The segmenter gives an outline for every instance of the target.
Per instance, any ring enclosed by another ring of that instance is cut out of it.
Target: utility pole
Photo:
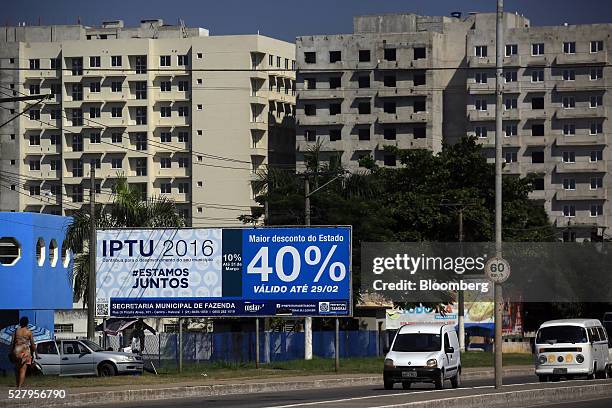
[[[95,180],[95,160],[90,160],[90,189],[89,193],[90,209],[90,226],[89,249],[89,261],[90,259],[88,282],[88,308],[87,312],[88,316],[87,332],[87,336],[90,341],[95,341],[95,319],[96,297],[96,250],[97,252],[96,235]]]
[[[459,343],[461,352],[465,351],[465,326],[464,311],[465,307],[464,300],[464,293],[462,290],[458,290],[457,296],[458,306],[458,313]],[[460,246],[461,256],[463,256],[463,242],[464,238],[463,223],[463,213],[464,207],[460,206],[458,214],[459,218],[459,234],[458,239]]]
[[[503,50],[504,46],[503,33],[503,0],[497,0],[496,29],[496,118],[495,145],[495,236],[496,258],[502,259],[502,105],[503,93],[502,89],[503,61]],[[501,283],[494,283],[494,290],[495,309],[494,318],[494,323],[495,331],[494,335],[495,357],[495,388],[502,388],[502,366],[503,362],[502,349],[503,345],[502,330],[503,306],[503,299]]]
[[[304,356],[305,360],[312,360],[313,355],[312,352],[312,317],[305,317],[304,326],[305,347]],[[311,224],[310,194],[311,195],[308,175],[306,175],[304,180],[305,198],[305,224],[308,228]]]

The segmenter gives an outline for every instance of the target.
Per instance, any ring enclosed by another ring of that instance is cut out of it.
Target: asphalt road
[[[556,408],[608,408],[612,407],[612,398],[604,399],[587,401],[577,402],[571,402],[559,404],[547,405],[542,405],[536,407]]]
[[[385,390],[381,386],[364,386],[340,388],[306,390],[270,393],[263,393],[154,401],[106,405],[118,408],[155,407],[218,408],[288,408],[307,407],[326,408],[333,407],[368,408],[424,400],[453,398],[458,396],[489,393],[494,392],[493,379],[465,380],[460,390],[451,389],[448,381],[444,390],[436,391],[430,384],[416,384],[409,390],[403,390],[399,384],[392,390]],[[540,384],[535,376],[506,377],[503,391],[507,391],[537,387],[552,387],[574,385],[585,385],[590,382],[582,380]],[[610,407],[610,400],[601,400],[578,403],[550,405],[550,407],[566,408],[573,407]]]

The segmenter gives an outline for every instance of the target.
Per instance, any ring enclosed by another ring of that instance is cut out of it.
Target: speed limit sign
[[[510,274],[510,267],[509,263],[505,259],[498,257],[492,257],[486,262],[485,267],[485,274],[492,282],[497,283],[503,283],[509,278]]]

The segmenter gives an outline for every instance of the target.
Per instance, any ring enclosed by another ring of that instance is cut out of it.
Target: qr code
[[[99,316],[108,316],[109,312],[109,306],[107,302],[103,302],[105,303],[96,303],[96,315]]]
[[[328,313],[330,310],[330,306],[329,302],[319,302],[319,312],[322,313]]]

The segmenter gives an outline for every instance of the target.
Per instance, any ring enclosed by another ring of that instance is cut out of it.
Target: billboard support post
[[[183,373],[183,328],[182,319],[180,316],[178,319],[179,331],[179,335],[178,333],[179,339],[178,338],[179,349],[179,373]]]
[[[339,372],[339,356],[340,352],[339,347],[340,347],[339,334],[339,318],[336,317],[335,322],[335,372]]]
[[[259,318],[256,318],[255,321],[255,365],[256,369],[260,369],[260,345],[259,322]]]
[[[304,359],[307,360],[312,360],[312,317],[305,317],[304,324],[304,342],[305,340]],[[311,196],[310,187],[308,176],[306,176],[304,180],[305,206],[305,225],[310,227],[311,223],[311,219],[310,196]]]
[[[90,227],[89,246],[88,250],[90,263],[89,267],[88,282],[88,290],[87,303],[88,307],[87,314],[87,338],[91,341],[95,340],[96,293],[96,253],[97,249],[96,232],[95,196],[95,168],[94,159],[90,163],[90,190],[89,194],[90,206]]]

